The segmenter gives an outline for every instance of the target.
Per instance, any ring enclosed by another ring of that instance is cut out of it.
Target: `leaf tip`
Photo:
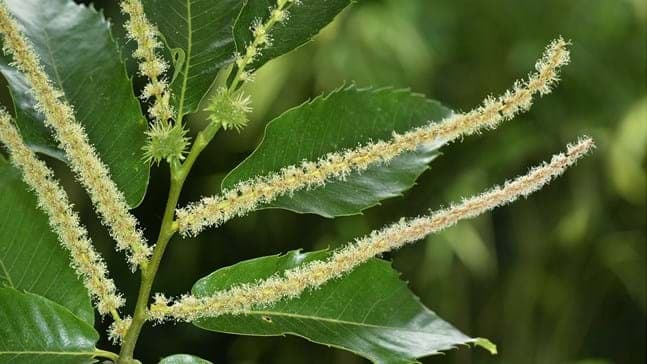
[[[486,350],[492,355],[497,355],[498,353],[497,347],[494,343],[489,340],[485,338],[476,338],[475,342],[474,340],[474,345],[478,347],[480,347]]]

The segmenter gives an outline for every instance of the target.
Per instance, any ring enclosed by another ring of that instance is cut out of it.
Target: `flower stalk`
[[[299,267],[285,271],[282,276],[274,276],[256,283],[239,285],[204,298],[187,295],[173,301],[160,294],[156,295],[154,304],[149,309],[150,319],[161,321],[166,320],[192,321],[200,318],[215,317],[227,314],[242,314],[258,307],[269,306],[285,298],[296,298],[306,290],[319,287],[329,281],[343,276],[370,259],[403,246],[450,227],[462,220],[473,218],[497,207],[511,203],[521,197],[525,197],[538,190],[562,173],[595,147],[591,138],[584,137],[578,143],[568,146],[566,152],[553,156],[550,162],[534,167],[526,174],[481,194],[464,200],[460,203],[427,215],[407,220],[405,219],[370,234],[334,252],[328,260],[311,262]]]

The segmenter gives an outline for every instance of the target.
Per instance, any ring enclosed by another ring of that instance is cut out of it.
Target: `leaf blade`
[[[208,92],[218,73],[221,69],[232,63],[235,49],[232,31],[234,22],[243,4],[243,0],[217,0],[209,1],[187,0],[143,0],[144,7],[150,20],[159,27],[167,45],[171,51],[181,49],[184,56],[171,87],[174,93],[174,105],[182,115],[196,111],[201,101]]]
[[[305,292],[298,298],[282,301],[271,307],[254,309],[242,315],[203,319],[193,322],[197,326],[211,331],[260,336],[296,335],[317,343],[348,350],[376,362],[385,363],[411,363],[420,357],[435,354],[462,344],[476,343],[477,339],[469,338],[422,305],[399,278],[399,274],[392,269],[389,263],[378,259],[373,259],[341,279],[331,281],[318,289]],[[308,253],[292,252],[285,255],[265,257],[249,260],[219,270],[196,282],[192,290],[195,296],[206,296],[238,284],[249,283],[272,276],[310,261],[325,259],[330,253],[326,251]]]
[[[169,356],[162,359],[158,364],[212,364],[211,362],[200,358],[196,356],[185,354],[174,354],[176,355]]]
[[[75,316],[65,308],[45,298],[29,293],[23,293],[11,288],[0,288],[0,322],[4,323],[0,327],[0,363],[13,363],[18,364],[25,363],[78,364],[92,363],[95,351],[95,345],[99,338],[98,333],[92,327]]]
[[[146,120],[142,113],[139,103],[133,92],[132,83],[128,76],[119,51],[111,34],[109,22],[95,9],[66,0],[51,0],[45,8],[39,0],[8,0],[6,4],[32,44],[53,84],[64,91],[68,102],[75,107],[76,120],[84,126],[89,138],[103,161],[108,166],[117,185],[123,192],[130,206],[137,206],[143,198],[148,184],[149,166],[144,162],[142,148],[145,142]],[[17,122],[26,141],[34,150],[65,161],[64,155],[57,147],[56,143],[43,123],[43,116],[35,107],[36,103],[30,92],[30,85],[22,74],[10,65],[11,58],[3,55],[0,59],[0,71],[8,81],[14,104]]]

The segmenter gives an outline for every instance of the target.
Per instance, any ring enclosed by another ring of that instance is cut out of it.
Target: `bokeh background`
[[[392,199],[362,215],[331,220],[277,210],[260,211],[189,240],[173,240],[154,289],[174,295],[186,292],[197,278],[241,260],[303,248],[307,250],[334,247],[392,221],[442,206],[522,173],[584,134],[594,137],[599,146],[595,153],[554,183],[532,197],[447,230],[387,257],[426,305],[467,334],[489,338],[498,345],[500,354],[492,357],[485,350],[464,348],[421,360],[425,363],[555,363],[596,364],[645,362],[646,309],[647,79],[647,2],[643,0],[360,0],[336,19],[315,41],[263,67],[248,91],[254,96],[253,123],[242,133],[220,133],[200,159],[181,199],[186,202],[216,192],[223,176],[253,150],[262,135],[264,125],[280,112],[351,81],[361,86],[396,86],[423,93],[456,110],[470,110],[489,94],[499,94],[532,69],[544,46],[559,34],[572,41],[572,64],[564,70],[560,86],[550,95],[538,101],[531,111],[493,131],[447,146],[431,168],[403,198]],[[145,364],[174,353],[193,353],[217,363],[247,364],[260,363],[365,363],[364,359],[294,337],[274,338],[242,337],[205,332],[184,323],[145,328],[136,354]],[[154,170],[146,202],[136,210],[153,238],[158,229],[167,186],[167,171],[162,168]],[[91,208],[85,205],[86,219],[133,304],[139,279],[130,275],[120,256],[112,251],[104,230],[91,216]],[[114,20],[116,37],[123,39],[115,0],[90,1]],[[197,127],[205,116],[196,114],[190,119]]]

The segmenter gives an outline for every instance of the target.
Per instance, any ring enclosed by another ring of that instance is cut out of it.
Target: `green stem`
[[[176,230],[173,223],[174,211],[177,204],[184,180],[178,177],[172,168],[171,173],[171,184],[169,194],[161,227],[157,242],[154,249],[153,255],[147,267],[141,271],[141,280],[139,292],[131,325],[124,338],[119,357],[118,363],[128,364],[137,363],[133,358],[134,350],[143,325],[146,320],[146,309],[153,283],[165,250],[171,238],[174,234]]]
[[[153,284],[166,248],[171,238],[177,231],[177,225],[174,220],[174,214],[185,181],[199,155],[209,143],[220,128],[220,124],[215,125],[211,124],[198,134],[186,160],[182,165],[176,164],[171,165],[171,182],[169,194],[157,242],[154,249],[152,257],[148,265],[142,268],[140,288],[131,325],[124,337],[117,364],[130,364],[139,363],[133,357],[136,344],[143,326],[147,319],[147,314],[146,310]]]
[[[117,354],[109,351],[99,349],[95,349],[94,354],[95,357],[99,357],[106,358],[113,361],[116,361],[119,357]]]

